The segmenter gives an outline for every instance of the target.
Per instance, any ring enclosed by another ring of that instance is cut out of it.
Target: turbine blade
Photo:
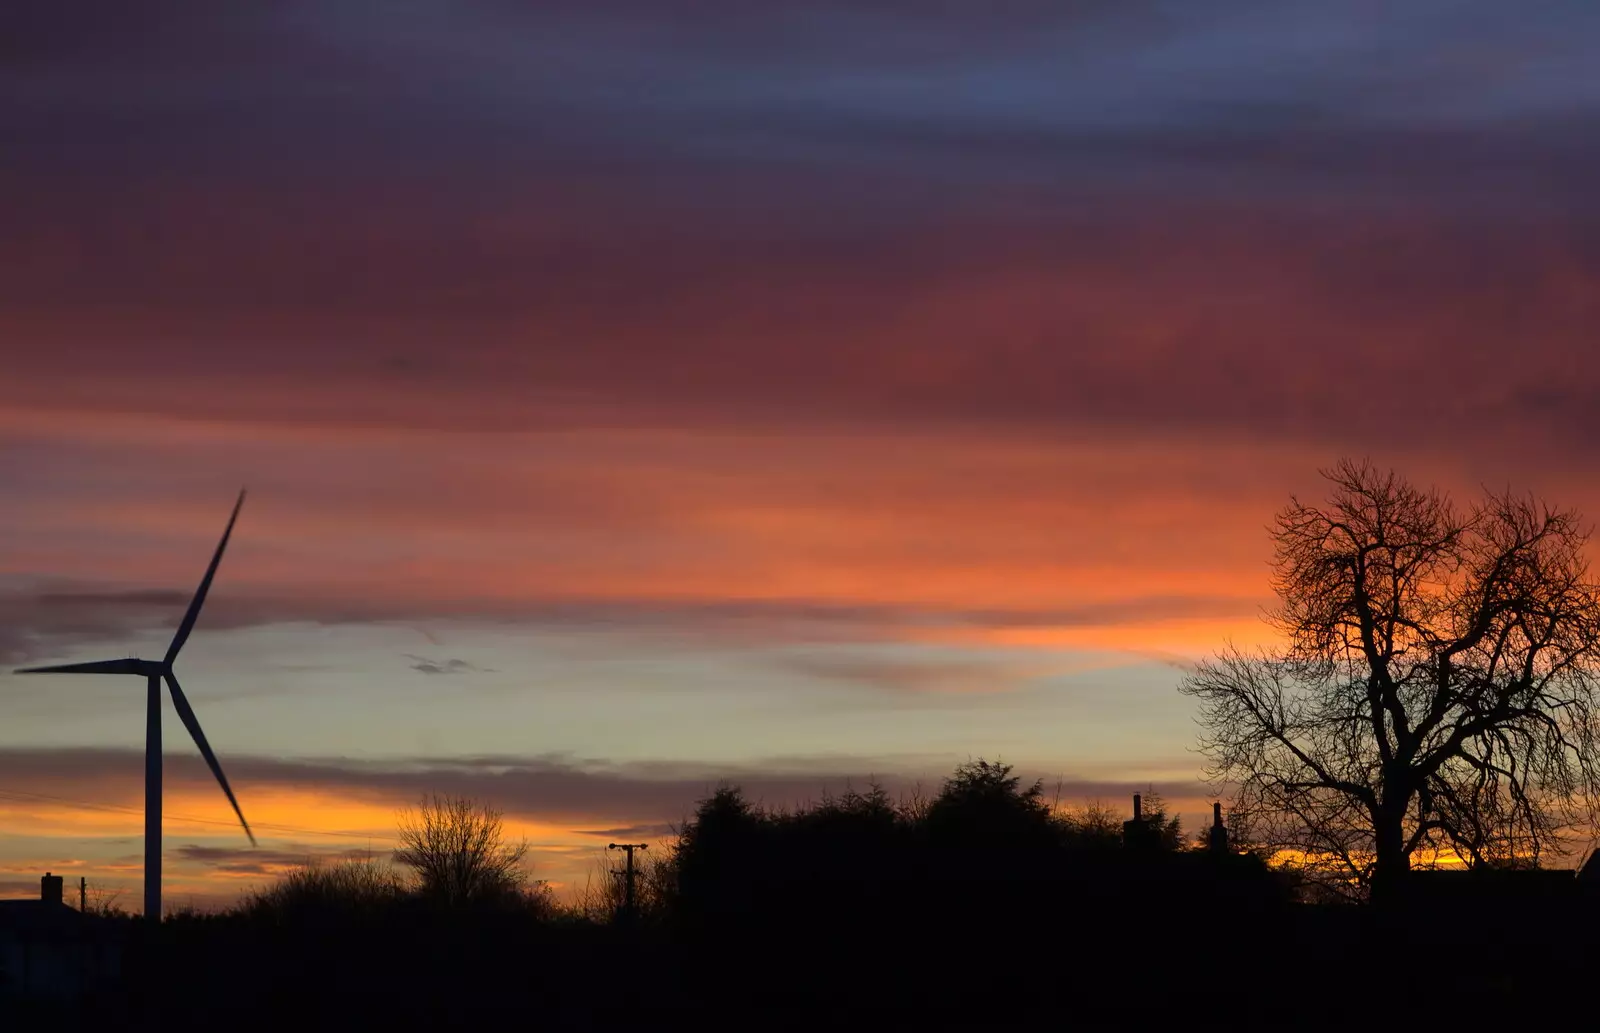
[[[138,659],[125,659],[25,668],[15,670],[16,674],[33,673],[117,674],[142,674],[146,673]]]
[[[188,730],[235,812],[252,845],[256,846],[256,840],[215,755],[207,741],[194,712],[174,675],[168,670],[163,676],[180,719]]]
[[[205,600],[245,498],[245,492],[241,490],[223,535],[206,571],[202,581],[180,625],[164,658],[166,664],[171,664],[189,637]]]

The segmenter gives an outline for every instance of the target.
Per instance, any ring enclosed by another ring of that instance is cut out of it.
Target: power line
[[[28,792],[9,790],[0,790],[0,796],[17,800],[32,799],[54,802],[81,809],[142,816],[144,810],[120,805],[99,803]],[[395,843],[397,837],[363,832],[312,829],[292,826],[271,824],[253,824],[250,828],[269,831],[326,836],[348,839],[379,839]],[[173,814],[169,812],[164,816],[178,821],[222,826],[232,828],[237,826],[237,822]]]

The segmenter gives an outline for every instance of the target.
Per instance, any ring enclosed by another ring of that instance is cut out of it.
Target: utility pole
[[[646,850],[649,844],[613,844],[608,844],[607,850],[623,850],[627,856],[624,870],[613,870],[613,874],[622,876],[624,880],[624,902],[622,912],[625,921],[631,922],[635,916],[635,882],[637,875],[634,855],[636,850]]]
[[[86,903],[86,878],[80,875],[80,914],[87,914]]]

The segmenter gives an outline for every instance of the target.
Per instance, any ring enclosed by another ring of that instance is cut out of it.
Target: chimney
[[[57,876],[47,872],[41,879],[41,901],[48,903],[63,904],[63,877]]]
[[[1156,845],[1156,837],[1153,830],[1145,820],[1142,813],[1142,800],[1140,794],[1133,794],[1133,818],[1123,823],[1123,840],[1125,848],[1144,850]]]
[[[1211,852],[1217,854],[1229,853],[1228,832],[1223,823],[1221,803],[1217,802],[1213,806],[1213,824],[1208,834],[1208,847]]]

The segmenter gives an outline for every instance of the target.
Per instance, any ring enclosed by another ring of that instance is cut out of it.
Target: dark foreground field
[[[898,873],[901,891],[863,881],[844,887],[821,882],[797,891],[777,910],[728,908],[622,924],[500,910],[437,912],[419,901],[381,913],[305,915],[278,925],[240,915],[170,920],[157,932],[133,926],[123,987],[91,1001],[70,1025],[102,1029],[452,1029],[508,1025],[555,1030],[608,1030],[620,1023],[699,1029],[1029,1028],[1389,1028],[1393,1022],[1445,1022],[1457,1028],[1511,1028],[1592,1013],[1593,908],[1530,909],[1495,905],[1397,910],[1303,905],[1280,899],[1252,875],[1220,874],[1209,857],[1168,856],[998,885],[925,884],[912,894],[919,873]]]

